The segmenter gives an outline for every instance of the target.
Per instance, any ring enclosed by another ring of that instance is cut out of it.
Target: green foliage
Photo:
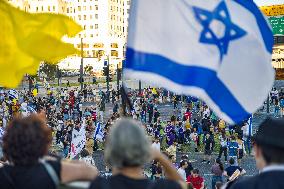
[[[45,74],[48,80],[55,78],[57,73],[57,65],[55,64],[51,64],[47,62],[45,62],[40,66],[40,70],[39,71]]]
[[[92,74],[91,73],[93,69],[93,66],[89,65],[88,65],[84,67],[84,72],[88,74]]]

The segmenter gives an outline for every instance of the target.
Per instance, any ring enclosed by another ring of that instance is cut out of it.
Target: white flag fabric
[[[10,99],[18,99],[18,93],[15,89],[11,89],[8,91],[8,95]]]
[[[101,143],[103,141],[104,135],[103,127],[102,127],[100,122],[98,122],[96,126],[96,128],[94,134],[94,140],[99,140]]]
[[[73,129],[72,134],[72,138],[70,154],[70,158],[72,159],[76,157],[82,150],[85,146],[86,142],[86,131],[85,124],[83,124],[79,131],[75,129]]]
[[[204,1],[188,0],[132,0],[131,11],[129,21],[129,30],[124,73],[126,77],[139,79],[152,82],[177,93],[196,96],[202,99],[216,112],[219,117],[232,124],[240,122],[247,118],[262,105],[273,85],[275,74],[271,64],[271,58],[273,43],[273,35],[270,27],[262,14],[253,1],[245,0],[208,0]]]

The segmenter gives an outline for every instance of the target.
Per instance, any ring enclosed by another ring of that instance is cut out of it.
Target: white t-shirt
[[[242,127],[243,135],[244,133],[244,138],[247,138],[249,135],[249,126],[250,125],[246,124]]]
[[[197,140],[198,134],[195,132],[194,132],[190,134],[190,137],[192,141],[196,142]]]
[[[178,171],[177,171],[184,180],[185,182],[186,180],[186,173],[184,169],[180,168],[179,167]]]
[[[160,143],[155,143],[155,141],[152,145],[152,149],[153,148],[157,150],[160,151]]]
[[[210,109],[208,108],[204,110],[203,114],[203,118],[205,118],[207,115],[207,118],[210,114]]]

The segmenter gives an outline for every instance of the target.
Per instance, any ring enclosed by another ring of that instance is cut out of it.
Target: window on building
[[[78,11],[81,11],[81,6],[78,6]]]
[[[36,8],[36,12],[38,12],[39,8],[37,6]]]
[[[93,38],[93,34],[90,34],[90,37]]]
[[[94,16],[90,15],[90,19],[93,19],[93,17]]]
[[[84,28],[85,31],[86,29],[86,25],[85,24],[83,28]]]
[[[98,14],[95,14],[95,18],[98,19]]]
[[[104,48],[104,44],[102,43],[95,43],[93,46],[93,48]]]
[[[81,15],[78,15],[78,19],[81,20]]]
[[[86,6],[83,6],[83,10],[86,11]]]
[[[90,29],[93,29],[93,25],[90,25]]]
[[[92,10],[92,6],[90,6],[90,10]]]
[[[98,10],[98,5],[95,5],[95,10]]]
[[[118,44],[116,43],[111,43],[111,48],[118,48]]]
[[[53,6],[53,10],[55,13],[55,6]]]
[[[86,15],[84,15],[84,20],[86,20]]]
[[[44,9],[42,5],[41,9],[43,12]]]
[[[118,51],[114,50],[111,50],[111,56],[118,57]]]
[[[49,5],[48,8],[49,13],[51,10]]]
[[[98,29],[98,24],[95,24],[95,29]]]
[[[69,13],[69,8],[67,8],[67,13]]]

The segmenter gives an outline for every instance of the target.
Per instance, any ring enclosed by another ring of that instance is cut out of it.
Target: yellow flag
[[[0,85],[3,86],[12,88],[16,87],[21,81],[23,74],[35,74],[37,71],[41,61],[45,61],[55,63],[69,55],[79,53],[72,44],[68,44],[61,41],[61,38],[65,35],[72,37],[82,30],[81,26],[80,26],[66,16],[55,14],[47,14],[43,13],[39,14],[31,14],[20,10],[10,5],[4,1],[0,0],[0,34],[1,38],[0,47]]]
[[[156,88],[153,88],[152,91],[153,94],[157,95],[157,93]]]
[[[35,98],[38,94],[37,89],[33,89],[32,93]]]

